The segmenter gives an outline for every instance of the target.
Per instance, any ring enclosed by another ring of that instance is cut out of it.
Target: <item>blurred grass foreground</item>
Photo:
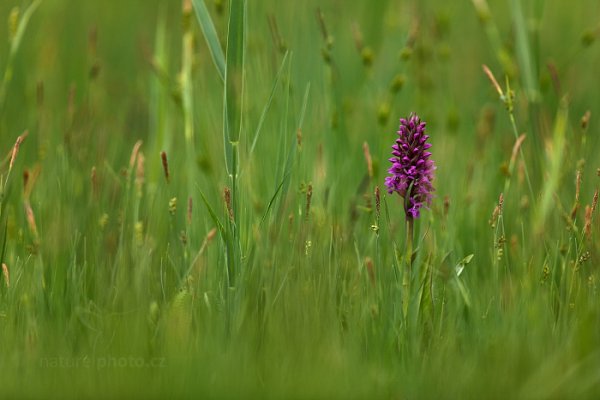
[[[461,398],[594,399],[600,397],[600,220],[597,207],[600,170],[599,109],[600,5],[597,1],[515,0],[501,2],[481,0],[324,1],[224,0],[144,1],[6,0],[0,1],[0,209],[0,398],[110,399],[115,398],[377,398],[386,399]],[[405,228],[404,199],[387,193],[384,183],[400,118],[416,112],[426,121],[435,173],[433,202],[409,228]]]

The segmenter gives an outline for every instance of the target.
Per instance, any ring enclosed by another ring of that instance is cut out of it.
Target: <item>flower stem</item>
[[[413,250],[413,233],[414,219],[410,214],[406,214],[406,241],[405,264],[405,269],[403,273],[403,279],[402,283],[403,289],[403,310],[405,321],[407,320],[411,292],[410,288],[411,284],[412,258]]]

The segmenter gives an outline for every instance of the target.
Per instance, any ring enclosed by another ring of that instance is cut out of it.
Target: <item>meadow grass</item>
[[[597,208],[600,167],[597,128],[600,7],[591,0],[568,3],[555,0],[494,2],[476,1],[308,1],[293,2],[233,0],[145,1],[2,0],[0,20],[9,23],[0,39],[0,292],[0,398],[373,398],[392,399],[459,398],[589,399],[600,397],[600,308],[598,304],[600,219]],[[411,274],[406,274],[407,242],[402,197],[387,194],[384,184],[399,118],[415,111],[426,121],[436,167],[434,204],[415,221]]]

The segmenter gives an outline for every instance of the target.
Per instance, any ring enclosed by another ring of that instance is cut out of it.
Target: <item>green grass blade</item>
[[[284,178],[282,190],[281,199],[284,199],[286,195],[289,188],[291,172],[294,164],[295,156],[297,148],[297,140],[292,140],[288,150],[287,157],[283,173]],[[301,129],[304,115],[307,105],[310,92],[310,82],[305,90],[299,123],[297,129]],[[282,211],[281,206],[283,206],[283,201],[280,204],[280,212]]]
[[[219,231],[223,238],[225,238],[225,234],[226,234],[224,226],[219,219],[214,210],[208,201],[206,197],[202,191],[199,187],[197,187],[202,200],[206,207],[208,211],[211,218],[217,227]]]
[[[227,136],[227,140],[231,143],[236,143],[239,141],[242,119],[241,117],[242,109],[245,41],[246,17],[246,0],[231,0],[230,5],[230,12],[228,29],[226,59],[225,72],[225,93],[224,97],[225,113],[225,129]]]
[[[527,31],[527,25],[523,13],[520,0],[512,0],[511,5],[516,37],[516,45],[517,55],[519,62],[527,97],[532,102],[537,102],[539,98],[539,94],[537,82],[537,76],[532,59]]]
[[[21,41],[23,37],[28,24],[31,17],[35,11],[41,3],[41,0],[34,0],[27,8],[23,14],[21,18],[15,35],[11,47],[11,53],[15,53],[20,46]]]
[[[253,153],[267,113],[270,110],[273,99],[277,88],[288,57],[289,51],[286,51],[283,59],[274,81],[271,90],[269,97],[261,113],[254,136],[249,153],[250,157]]]
[[[265,220],[267,217],[273,204],[281,190],[284,184],[287,180],[289,176],[290,175],[285,175],[276,189],[275,192],[270,200],[264,213],[261,219],[260,224],[262,225]]]
[[[205,4],[204,0],[192,0],[196,16],[206,42],[214,64],[220,77],[221,81],[225,81],[225,58],[211,17]]]
[[[565,101],[563,100],[560,105],[556,117],[553,132],[552,152],[548,161],[548,167],[544,169],[549,171],[544,183],[542,190],[542,196],[539,205],[536,209],[535,232],[540,234],[546,219],[551,208],[553,197],[557,190],[560,182],[561,174],[564,168],[563,157],[565,148],[567,124],[568,120],[568,109]]]
[[[2,248],[0,254],[0,266],[4,261],[4,259],[6,250],[6,246],[8,229],[8,221],[6,220],[4,224],[3,234],[2,243]]]
[[[0,114],[3,110],[7,87],[12,78],[13,70],[12,72],[14,58],[19,48],[28,24],[31,17],[41,3],[41,0],[35,0],[28,6],[19,21],[14,37],[12,38],[8,60],[5,68],[3,80],[0,86]]]

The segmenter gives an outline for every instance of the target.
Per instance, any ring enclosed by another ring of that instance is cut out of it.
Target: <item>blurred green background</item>
[[[2,260],[10,271],[10,284],[3,280],[0,302],[0,392],[11,398],[145,398],[173,396],[304,398],[496,398],[594,398],[600,391],[600,313],[596,304],[599,224],[592,202],[597,192],[600,144],[597,133],[600,3],[590,0],[474,1],[248,1],[245,54],[239,179],[234,218],[230,218],[223,190],[233,186],[225,166],[223,127],[223,86],[193,9],[180,1],[96,1],[42,0],[34,11],[17,48],[14,33],[31,1],[1,0],[0,74],[4,100],[0,98],[1,214],[5,247]],[[414,319],[409,325],[401,310],[401,261],[405,239],[401,199],[384,194],[383,182],[399,119],[415,111],[427,122],[436,169],[436,199],[417,224]],[[204,0],[225,52],[230,4],[224,0]],[[507,95],[511,86],[514,112],[509,113],[481,67],[487,64]],[[104,361],[128,357],[165,366],[104,366]],[[16,138],[28,129],[12,170],[7,167]],[[237,268],[235,285],[227,275],[233,246]],[[166,182],[159,152],[167,154],[171,179]],[[525,133],[521,154],[513,153],[516,136]],[[500,193],[505,194],[502,215],[493,217]],[[382,188],[381,213],[376,208],[375,187]],[[91,360],[91,368],[81,367],[78,360]],[[211,231],[222,223],[227,233]]]

